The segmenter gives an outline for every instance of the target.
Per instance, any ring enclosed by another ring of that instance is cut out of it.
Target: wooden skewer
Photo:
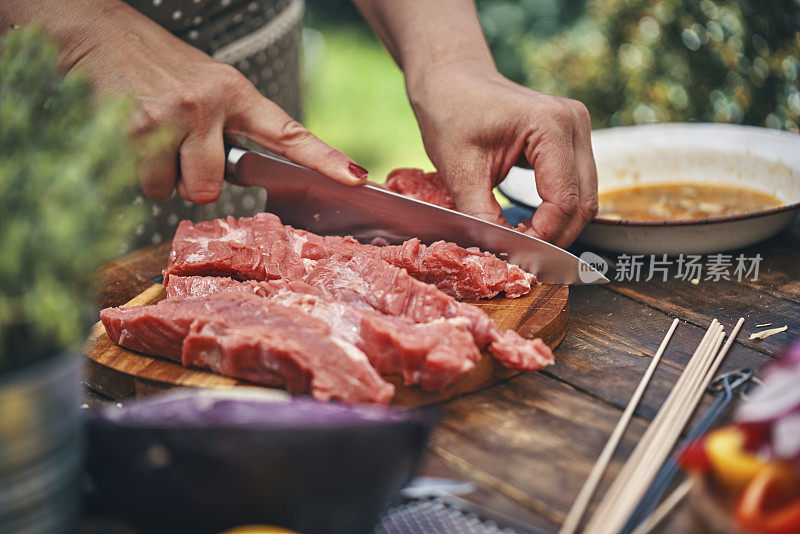
[[[705,380],[706,387],[711,383],[722,361],[727,354],[736,338],[744,322],[744,318],[740,318],[737,322],[720,353],[718,357],[718,360],[713,367],[708,373]],[[702,391],[706,391],[704,387]]]
[[[715,359],[721,345],[724,333],[719,330],[701,360],[703,364],[691,378],[685,390],[686,395],[678,399],[671,409],[655,437],[644,462],[638,465],[635,474],[626,486],[627,491],[623,501],[626,504],[615,511],[614,532],[621,529],[628,517],[644,494],[663,463],[668,457],[682,430],[688,421],[705,389],[700,387],[709,367]]]
[[[721,344],[724,334],[720,328],[714,336],[703,357],[701,363],[689,377],[682,394],[671,407],[655,436],[647,458],[647,462],[640,466],[628,486],[627,498],[632,504],[631,512],[641,498],[660,467],[666,459],[679,436],[680,431],[692,413],[684,413],[686,401],[694,397],[694,392],[705,375]],[[629,514],[625,515],[618,513],[617,518],[620,523],[620,528]]]
[[[681,414],[680,420],[676,420],[671,430],[672,434],[677,438],[699,403],[703,395],[716,374],[721,364],[738,335],[745,318],[740,318],[728,338],[724,346],[715,357],[699,385],[692,393],[692,397],[685,399],[679,410]],[[654,528],[685,495],[691,486],[691,481],[687,480],[666,499],[646,521],[639,525],[634,532],[638,534],[642,534]],[[672,448],[670,445],[665,452],[664,459],[668,455]],[[721,337],[716,344],[717,348],[721,341]],[[651,476],[647,483],[653,482]]]
[[[573,534],[577,529],[588,505],[625,431],[662,356],[671,337],[679,323],[679,319],[675,318],[634,393],[591,471],[574,502],[560,530],[560,534]]]
[[[718,321],[714,320],[681,376],[659,412],[614,482],[587,526],[586,533],[618,533],[673,447],[680,433],[696,407],[706,388],[736,336],[743,320],[738,323],[724,349],[720,351],[724,334]]]
[[[635,506],[644,494],[663,463],[666,460],[678,439],[682,430],[688,422],[736,336],[744,319],[740,319],[722,351],[718,350],[722,344],[723,334],[718,332],[714,342],[707,368],[701,370],[702,374],[696,376],[688,395],[681,400],[675,409],[675,417],[668,422],[662,434],[663,440],[653,453],[654,458],[651,464],[640,471],[638,479],[632,484],[633,488],[631,498]],[[620,527],[627,518],[624,517]]]
[[[698,367],[700,355],[705,352],[713,336],[718,330],[718,322],[715,318],[709,327],[700,344],[690,360],[684,372],[678,380],[660,410],[607,492],[604,498],[587,526],[586,532],[595,531],[608,521],[608,515],[613,513],[614,503],[618,502],[621,495],[625,490],[629,479],[646,454],[655,435],[663,419],[676,399],[682,392],[689,375]]]
[[[642,463],[626,485],[627,493],[623,492],[622,506],[618,507],[608,522],[609,532],[615,532],[622,528],[627,518],[646,490],[661,465],[665,461],[682,431],[698,404],[739,332],[744,321],[743,317],[737,323],[724,347],[720,350],[724,334],[717,332],[710,347],[705,352],[701,360],[702,364],[693,370],[691,378],[687,383],[686,395],[679,398],[677,404],[673,405],[674,414],[655,435],[647,462]]]
[[[671,412],[676,404],[683,398],[693,379],[701,370],[707,360],[709,351],[714,342],[714,338],[722,331],[722,327],[716,319],[714,319],[701,342],[681,375],[645,434],[642,440],[644,442],[643,451],[645,446],[649,447],[657,436],[656,431],[661,428],[663,422]]]
[[[694,480],[688,477],[657,507],[647,520],[642,523],[634,530],[632,534],[647,534],[659,525],[669,514],[686,496],[693,486]]]

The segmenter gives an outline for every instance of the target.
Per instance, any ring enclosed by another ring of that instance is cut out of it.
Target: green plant
[[[530,36],[519,46],[526,59],[527,84],[541,90],[578,99],[584,102],[592,114],[595,127],[663,121],[706,121],[751,124],[798,131],[800,118],[800,2],[793,0],[760,3],[742,0],[593,0],[588,4],[586,16],[550,39]]]
[[[143,205],[132,202],[136,178],[137,152],[128,140],[125,132],[130,106],[126,100],[93,100],[87,80],[79,74],[63,77],[57,68],[57,46],[37,28],[11,29],[0,47],[0,370],[10,369],[62,351],[73,350],[84,337],[93,315],[93,277],[99,265],[126,251],[126,237],[144,219]]]
[[[498,69],[506,76],[518,83],[525,83],[527,79],[524,45],[532,35],[542,39],[548,39],[576,20],[584,11],[586,0],[477,0],[477,5],[483,29]]]

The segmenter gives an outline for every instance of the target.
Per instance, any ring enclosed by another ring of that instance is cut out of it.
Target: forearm
[[[470,68],[496,71],[495,66],[481,29],[474,2],[470,0],[353,0],[357,7],[382,41],[405,74],[407,84],[413,85],[430,71],[447,65],[462,64]]]
[[[24,26],[32,24],[39,24],[44,31],[54,37],[61,46],[60,66],[66,70],[72,67],[93,45],[94,40],[113,31],[114,25],[113,21],[119,16],[138,15],[137,12],[119,0],[1,0],[0,5],[0,37],[14,26]]]

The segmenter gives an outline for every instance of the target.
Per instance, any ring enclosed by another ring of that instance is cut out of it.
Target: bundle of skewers
[[[652,513],[655,506],[674,475],[674,469],[667,461],[689,420],[694,413],[741,329],[744,319],[740,318],[733,328],[726,342],[724,329],[717,319],[713,320],[686,367],[657,414],[588,521],[583,532],[590,534],[616,534],[622,532],[645,532],[655,524],[663,512],[686,494],[689,486],[681,486],[662,503],[662,507]],[[667,333],[573,505],[561,529],[561,534],[571,534],[577,531],[588,506],[641,399],[648,384],[656,369],[679,322],[676,318]],[[711,412],[716,416],[721,411],[713,406]],[[709,425],[709,418],[704,418],[704,424]]]

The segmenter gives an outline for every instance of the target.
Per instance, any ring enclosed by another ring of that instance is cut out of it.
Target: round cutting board
[[[144,355],[118,346],[109,339],[102,324],[98,322],[93,328],[84,348],[87,359],[84,379],[89,387],[110,398],[120,401],[127,398],[144,396],[175,387],[229,387],[254,386],[253,384],[201,370],[186,368],[173,361]],[[487,300],[467,301],[478,306],[494,320],[501,330],[514,329],[524,337],[540,337],[552,348],[556,347],[566,335],[569,317],[568,286],[548,285],[537,285],[525,296],[515,299],[508,299],[502,296]],[[417,406],[434,403],[496,384],[519,373],[497,363],[487,352],[473,370],[457,382],[441,392],[427,392],[418,387],[404,387],[398,377],[385,377],[398,388],[392,404],[407,406]],[[132,306],[153,304],[165,298],[164,285],[154,284],[124,305]],[[142,276],[129,267],[136,262],[127,262],[122,269],[117,262],[106,269],[106,274],[112,273],[116,276]],[[125,283],[118,280],[109,283]]]

